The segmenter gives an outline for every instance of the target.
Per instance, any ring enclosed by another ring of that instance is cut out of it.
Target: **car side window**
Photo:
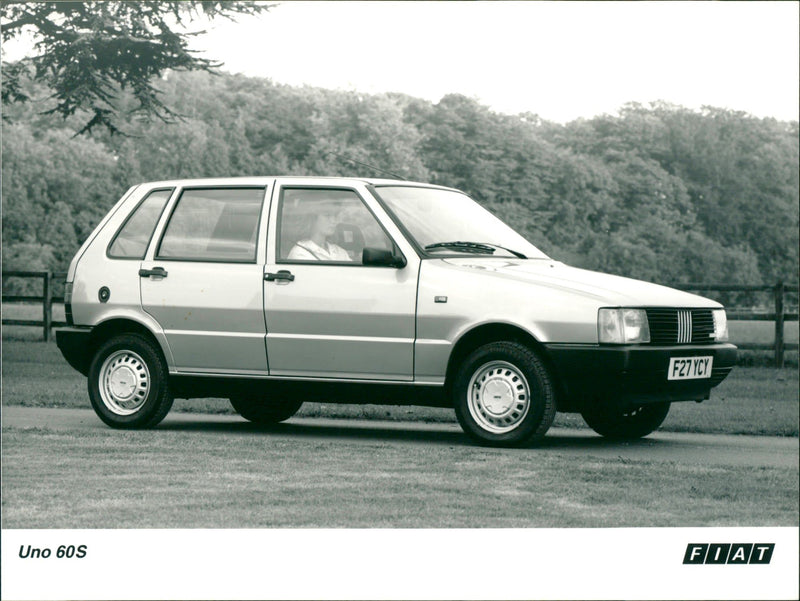
[[[183,191],[171,216],[156,255],[158,259],[178,259],[200,261],[244,262],[255,262],[258,227],[265,192],[263,188],[208,188],[204,189],[187,189]]]
[[[362,252],[365,247],[392,250],[393,244],[376,219],[360,198],[353,190],[337,189],[283,189],[279,214],[278,257],[280,262],[316,262],[362,264]]]
[[[108,249],[108,256],[112,258],[129,259],[143,259],[156,225],[173,190],[169,189],[151,191],[119,229]]]

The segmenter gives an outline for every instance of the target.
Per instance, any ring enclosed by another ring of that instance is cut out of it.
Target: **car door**
[[[265,339],[266,334],[263,311],[263,234],[259,236],[268,186],[187,187],[181,190],[165,223],[160,226],[160,238],[139,269],[142,307],[162,325],[178,372],[263,375],[268,373]]]
[[[399,234],[366,188],[304,185],[279,181],[274,191],[264,289],[267,343],[271,375],[340,379],[411,381],[413,377],[416,296],[419,259]],[[363,265],[361,256],[365,247],[404,258],[405,266]]]

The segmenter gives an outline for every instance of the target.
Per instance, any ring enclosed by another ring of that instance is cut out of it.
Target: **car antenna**
[[[405,178],[389,171],[374,166],[367,163],[356,160],[336,152],[332,151],[328,151],[327,154],[331,154],[350,162],[367,167],[384,174],[390,175],[395,178],[400,180],[407,181]]]

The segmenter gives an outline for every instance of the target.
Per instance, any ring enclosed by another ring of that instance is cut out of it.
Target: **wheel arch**
[[[102,322],[93,327],[90,335],[88,344],[87,353],[88,361],[90,362],[96,351],[104,342],[117,335],[128,333],[134,333],[139,334],[148,339],[161,353],[168,366],[172,365],[171,358],[171,354],[163,336],[159,336],[152,332],[150,328],[138,321],[124,317],[115,317]]]
[[[471,329],[462,334],[455,344],[448,360],[445,382],[445,388],[450,396],[452,385],[459,365],[471,352],[484,345],[492,342],[509,341],[520,343],[533,350],[544,362],[556,388],[556,401],[563,396],[563,385],[544,345],[536,339],[536,337],[526,330],[518,326],[507,323],[496,322],[482,324]]]

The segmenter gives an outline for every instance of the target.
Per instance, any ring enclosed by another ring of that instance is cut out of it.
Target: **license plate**
[[[668,380],[685,380],[710,378],[712,370],[713,356],[703,356],[699,357],[671,357],[668,372]]]

